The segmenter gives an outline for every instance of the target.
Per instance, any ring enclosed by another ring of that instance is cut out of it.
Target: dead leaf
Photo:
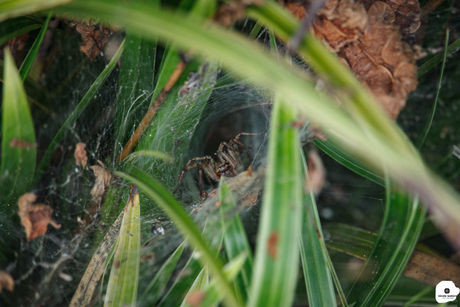
[[[93,61],[100,54],[102,49],[109,39],[112,34],[112,30],[101,25],[94,24],[83,22],[79,23],[71,23],[72,26],[75,26],[76,30],[81,34],[83,41],[80,46],[80,50],[84,53]]]
[[[102,167],[96,165],[92,166],[91,167],[96,177],[95,183],[91,191],[91,193],[93,200],[95,200],[101,197],[105,191],[106,188],[109,184],[112,177],[112,176],[105,168],[104,164],[100,161],[98,159],[98,163],[102,165]]]
[[[202,305],[202,302],[205,296],[205,293],[201,291],[193,291],[188,295],[186,300],[189,305],[193,307],[197,307]]]
[[[272,259],[276,259],[278,252],[278,248],[277,246],[279,238],[278,233],[275,231],[273,231],[270,236],[268,240],[267,250],[269,255]]]
[[[37,146],[37,144],[36,143],[32,143],[19,139],[14,139],[16,138],[12,139],[11,138],[10,144],[9,142],[10,147],[14,147],[23,149],[32,148],[36,148]]]
[[[27,240],[29,240],[46,233],[48,224],[52,225],[54,228],[58,229],[62,226],[55,223],[51,218],[53,210],[50,206],[41,204],[33,204],[36,200],[37,196],[32,193],[26,193],[19,198],[18,203],[19,208],[18,215],[20,216],[21,222],[25,229]]]
[[[326,171],[321,159],[316,150],[310,150],[308,157],[307,165],[308,173],[308,180],[306,180],[306,191],[312,191],[315,195],[319,195],[324,185],[326,176]]]
[[[88,159],[86,149],[85,151],[86,144],[79,142],[76,146],[74,154],[75,159],[78,166],[83,166],[83,168],[86,168],[87,162]]]
[[[0,271],[0,292],[1,294],[2,290],[3,287],[7,289],[9,291],[13,293],[15,284],[13,279],[11,275],[10,274],[3,271]]]

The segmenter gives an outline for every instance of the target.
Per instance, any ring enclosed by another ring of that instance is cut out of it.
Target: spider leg
[[[176,193],[181,183],[184,173],[189,170],[197,166],[202,165],[206,160],[213,159],[209,156],[205,156],[203,157],[199,157],[191,159],[190,159],[186,165],[182,170],[180,174],[179,181],[177,186],[173,193],[173,194]],[[195,161],[199,161],[194,163],[191,163]]]

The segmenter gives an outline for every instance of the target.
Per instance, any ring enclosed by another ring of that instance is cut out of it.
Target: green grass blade
[[[298,132],[293,124],[297,118],[296,113],[290,108],[277,99],[274,106],[270,128],[267,174],[258,236],[250,296],[248,306],[290,306],[293,302],[297,279],[299,260],[299,251],[298,238],[302,220],[302,198],[303,190],[302,169],[300,157],[300,145]]]
[[[311,306],[336,306],[337,304],[331,277],[331,271],[329,267],[329,263],[331,264],[327,250],[323,241],[323,237],[322,230],[314,194],[310,191],[306,195],[305,201],[306,207],[302,225],[300,230],[299,241],[302,264],[307,291],[309,304]],[[304,162],[305,176],[308,176],[308,172],[305,159]],[[345,297],[341,295],[343,301],[342,305],[347,307]],[[340,284],[338,282],[337,287],[340,293],[343,294]]]
[[[147,111],[152,93],[154,90],[155,66],[157,46],[156,40],[148,40],[134,32],[133,34],[128,28],[125,40],[126,44],[123,53],[119,77],[116,108],[115,119],[115,129],[117,135],[114,154],[118,155],[122,148],[129,140],[135,129]],[[153,1],[152,4],[158,6],[160,1]]]
[[[222,301],[223,295],[219,289],[218,285],[215,281],[211,281],[209,285],[204,290],[204,297],[201,302],[201,306],[208,306],[206,307],[217,306]],[[244,252],[230,261],[225,265],[223,269],[226,276],[229,281],[233,281],[243,269],[244,264],[247,260],[247,254],[248,253]],[[240,305],[243,306],[243,304]]]
[[[1,214],[7,216],[17,211],[16,202],[18,197],[29,190],[33,178],[36,162],[36,143],[35,132],[31,113],[22,82],[9,50],[5,50],[5,62],[4,73],[5,79],[3,89],[2,114],[2,146],[0,172],[1,188]]]
[[[441,68],[441,72],[439,78],[436,94],[435,99],[432,110],[430,116],[430,118],[425,126],[423,131],[420,136],[417,142],[417,148],[420,150],[422,147],[430,130],[434,117],[442,84],[447,55],[448,48],[449,34],[449,29],[447,29],[446,32],[445,49],[444,47],[443,59]]]
[[[322,141],[318,139],[314,139],[314,144],[329,156],[342,165],[352,171],[380,185],[384,186],[385,182],[384,178],[371,169],[370,167],[365,165],[363,162],[356,159],[344,151],[331,140]]]
[[[442,62],[444,57],[445,57],[444,53],[446,53],[450,55],[458,51],[460,46],[460,38],[459,38],[451,44],[445,49],[443,53],[440,52],[440,53],[434,56],[429,60],[419,67],[418,72],[417,74],[419,78],[437,65]]]
[[[0,2],[0,21],[15,17],[40,11],[71,2],[72,0],[49,0],[45,1],[41,0],[5,0]]]
[[[236,204],[232,194],[223,176],[221,177],[219,195],[220,203],[221,201],[220,209],[222,228],[225,229],[224,240],[225,251],[228,259],[233,260],[243,253],[247,254],[247,258],[241,271],[236,280],[236,286],[238,286],[244,302],[249,296],[249,292],[251,281],[254,262],[251,249],[247,238],[246,233],[239,215],[236,210]]]
[[[186,244],[185,240],[174,252],[163,264],[140,298],[139,303],[143,306],[150,306],[154,305],[158,301],[162,294],[166,286],[183,251]]]
[[[114,259],[108,284],[107,289],[104,306],[136,306],[138,281],[139,281],[140,253],[140,211],[139,190],[135,186],[130,189],[130,198],[126,206],[120,231],[117,245],[115,250]]]
[[[40,31],[37,37],[20,67],[19,70],[21,78],[24,82],[30,70],[35,59],[42,42],[47,29],[48,29],[48,25],[51,18],[51,11],[48,15],[47,18]]]
[[[416,244],[425,219],[426,209],[419,204],[418,198],[408,196],[394,187],[388,180],[386,188],[387,188],[385,215],[379,234],[371,252],[367,258],[365,263],[357,279],[349,292],[348,299],[349,303],[357,303],[357,306],[382,306],[386,299],[393,289],[404,269],[414,249]]]
[[[180,305],[180,307],[191,306],[186,302],[188,302],[190,295],[191,295],[195,292],[200,292],[205,289],[208,285],[209,279],[208,270],[207,266],[204,266],[190,287],[187,294]],[[197,304],[192,304],[195,305]]]
[[[214,277],[218,282],[221,289],[225,294],[225,302],[230,306],[237,306],[238,304],[234,290],[227,280],[222,270],[222,263],[219,259],[215,257],[216,253],[211,248],[205,241],[198,228],[190,217],[185,211],[181,205],[162,184],[138,168],[128,166],[125,172],[116,172],[116,174],[136,184],[146,193],[148,197],[155,201],[175,223],[177,228],[187,239],[192,247],[196,248],[201,252],[200,261],[203,266],[207,264]]]
[[[418,301],[427,294],[434,291],[434,287],[430,286],[428,286],[415,295],[401,307],[407,307],[411,306]]]
[[[8,20],[0,23],[0,45],[4,45],[9,40],[39,28],[43,25],[34,19],[26,17],[19,17],[14,19]]]
[[[161,178],[162,182],[169,188],[173,190],[177,183],[175,176],[179,174],[186,162],[187,153],[191,142],[191,138],[200,119],[201,115],[213,89],[218,68],[216,63],[203,64],[202,69],[198,69],[199,63],[195,61],[188,64],[187,68],[171,90],[166,100],[158,111],[152,124],[148,127],[140,140],[136,150],[152,150],[172,153],[175,163],[169,164],[159,160],[152,161],[152,159],[140,158],[132,163],[137,166],[148,171],[152,175],[157,178]],[[191,70],[201,75],[202,80],[196,91],[199,95],[194,96],[193,93],[179,97],[179,91],[189,77]],[[178,60],[177,54],[170,53],[171,60],[167,59],[168,66]]]
[[[59,130],[51,142],[37,168],[34,179],[35,184],[38,182],[49,163],[51,158],[59,144],[63,139],[65,135],[68,131],[70,127],[72,127],[78,118],[89,104],[93,100],[94,96],[98,90],[106,80],[118,62],[122,53],[124,46],[124,42],[123,42],[111,60],[95,81],[91,86],[85,95],[71,114]]]

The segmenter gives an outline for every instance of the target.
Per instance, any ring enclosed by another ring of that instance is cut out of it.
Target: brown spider
[[[203,191],[203,181],[202,176],[204,171],[208,177],[217,182],[220,180],[221,176],[228,177],[234,177],[241,171],[242,165],[239,153],[241,153],[241,148],[249,147],[240,142],[239,138],[244,135],[260,135],[266,132],[266,131],[259,133],[246,133],[244,132],[239,134],[228,142],[221,142],[217,151],[211,156],[207,155],[190,159],[179,175],[180,176],[178,184],[173,193],[176,193],[180,185],[185,172],[195,167],[200,166],[199,171],[200,196],[203,200],[207,198],[207,193]]]

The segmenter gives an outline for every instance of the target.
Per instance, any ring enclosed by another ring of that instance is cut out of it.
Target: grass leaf
[[[119,60],[121,56],[124,46],[124,42],[123,42],[104,70],[101,73],[88,90],[85,95],[71,114],[59,130],[51,142],[37,168],[34,179],[34,183],[37,183],[43,174],[51,159],[54,152],[61,142],[68,131],[74,124],[78,118],[93,99],[95,94],[105,81],[115,67]]]
[[[136,306],[137,296],[137,291],[139,278],[140,256],[140,208],[139,191],[136,186],[132,186],[130,190],[130,197],[126,206],[115,252],[110,276],[106,293],[104,306]]]
[[[298,238],[302,220],[302,197],[303,191],[300,154],[300,146],[298,132],[293,124],[297,118],[296,113],[277,98],[275,103],[270,125],[269,147],[267,171],[260,223],[259,227],[251,290],[248,306],[290,306],[293,302],[297,279],[299,254]]]
[[[418,198],[409,196],[399,190],[387,180],[386,206],[384,219],[379,233],[372,250],[368,257],[360,273],[350,291],[348,297],[349,303],[356,303],[360,306],[382,306],[387,297],[395,286],[407,263],[412,254],[416,244],[425,219],[426,209],[420,205]]]
[[[241,271],[236,280],[236,286],[240,288],[240,292],[243,297],[243,301],[246,301],[249,296],[249,291],[252,277],[253,263],[254,262],[251,249],[242,222],[238,213],[235,201],[231,192],[223,176],[221,177],[219,195],[221,220],[223,229],[225,229],[224,240],[225,251],[228,259],[230,260],[234,259],[243,253],[247,254],[247,258]]]
[[[19,69],[20,75],[22,80],[25,81],[26,78],[33,63],[35,59],[42,42],[47,29],[48,29],[48,25],[51,18],[51,12],[49,12],[47,17],[37,37],[29,51],[20,68]]]
[[[23,84],[13,59],[9,51],[5,49],[5,62],[4,73],[5,79],[3,89],[2,114],[2,145],[0,173],[1,187],[2,215],[8,215],[17,210],[15,205],[18,197],[29,190],[33,178],[36,162],[36,143],[35,132],[31,113],[24,89]],[[5,205],[10,203],[10,207]]]
[[[231,286],[222,271],[222,263],[219,258],[215,257],[216,254],[206,242],[202,236],[198,228],[190,217],[185,211],[181,205],[159,181],[151,177],[143,171],[135,167],[127,166],[126,172],[116,172],[116,174],[136,184],[146,193],[148,197],[155,201],[175,223],[177,228],[187,239],[191,246],[197,249],[201,254],[199,260],[203,266],[207,264],[214,277],[218,282],[220,287],[225,294],[225,302],[230,306],[236,306],[238,305],[234,289]]]

